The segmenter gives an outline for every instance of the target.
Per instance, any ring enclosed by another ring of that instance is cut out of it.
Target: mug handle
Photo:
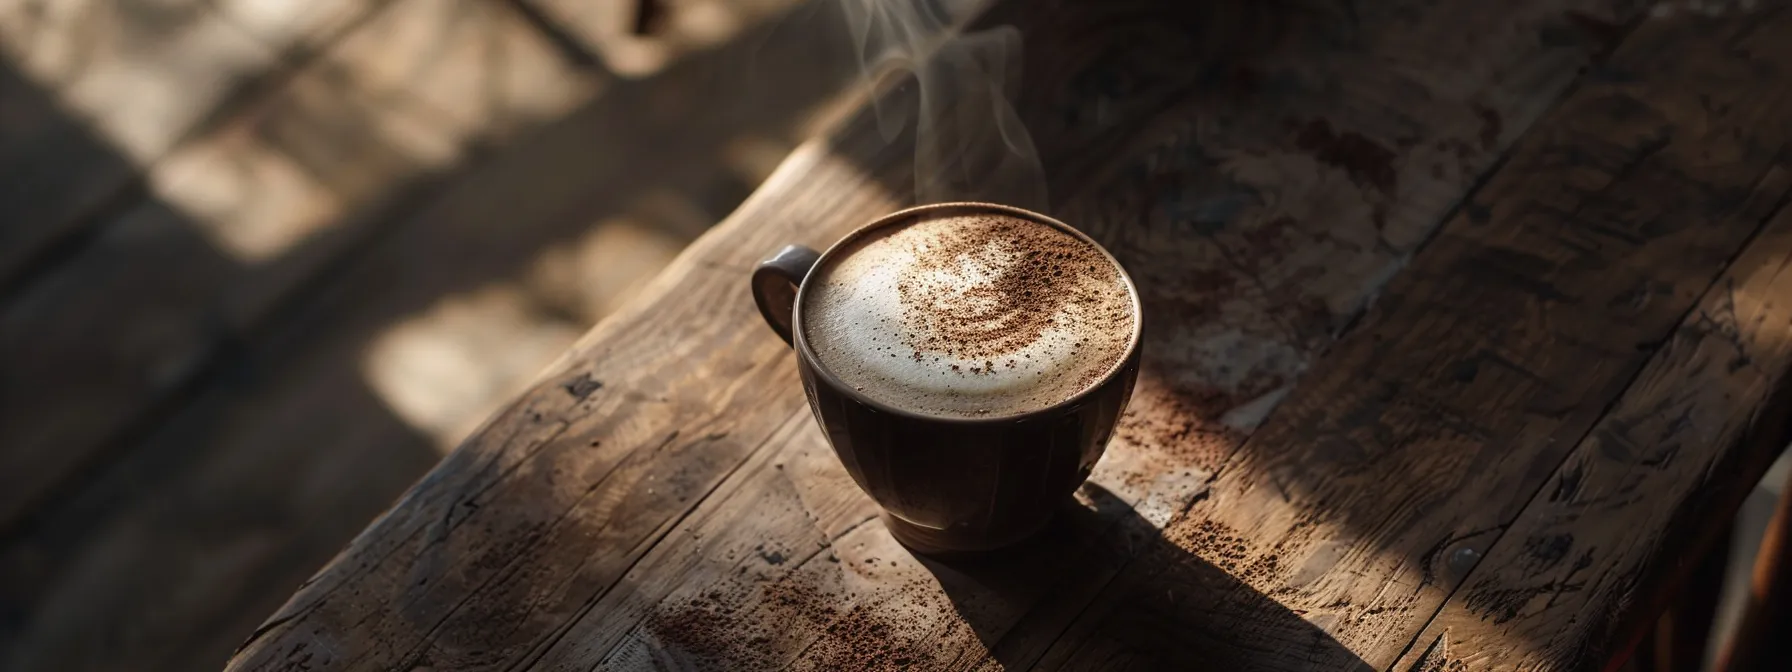
[[[757,265],[751,277],[751,288],[757,307],[768,324],[787,344],[793,344],[793,315],[797,291],[806,275],[819,259],[819,252],[801,245],[789,245]]]

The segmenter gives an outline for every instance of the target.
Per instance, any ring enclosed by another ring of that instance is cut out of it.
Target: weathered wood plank
[[[1540,2],[1488,9],[1480,3],[1399,3],[1350,18],[1251,3],[1198,3],[1166,17],[1165,3],[1057,3],[998,7],[1054,48],[1030,56],[1023,108],[1069,220],[1104,236],[1152,292],[1154,355],[1130,421],[1059,539],[1089,552],[1038,551],[1039,574],[1003,580],[980,570],[922,564],[893,545],[809,426],[781,344],[759,329],[740,279],[758,255],[788,241],[822,244],[905,198],[908,154],[884,146],[865,117],[798,154],[729,220],[696,243],[637,303],[593,331],[533,390],[492,421],[301,591],[239,652],[232,669],[277,669],[296,660],[323,667],[428,665],[597,666],[658,662],[961,667],[984,663],[1024,667],[1039,659],[1090,597],[1129,562],[1174,569],[1182,582],[1228,595],[1245,592],[1232,558],[1202,559],[1153,531],[1202,495],[1206,470],[1218,467],[1487,166],[1608,43],[1577,28],[1598,21],[1562,12],[1570,7],[1614,19],[1596,4]],[[1264,597],[1219,613],[1265,615],[1271,635],[1301,632],[1322,648],[1330,638]],[[1488,28],[1470,39],[1439,28],[1471,21]],[[1317,650],[1323,659],[1351,653],[1336,645]]]
[[[1792,437],[1792,388],[1787,385],[1792,358],[1792,212],[1782,211],[1700,300],[1632,384],[1544,484],[1428,626],[1398,667],[1457,669],[1590,669],[1607,663],[1601,654],[1634,641],[1673,594],[1668,588],[1684,576],[1724,531],[1750,489]]]
[[[1220,646],[1244,667],[1331,669],[1363,663],[1387,670],[1536,493],[1547,488],[1562,461],[1792,186],[1783,148],[1792,135],[1786,94],[1764,94],[1792,54],[1773,34],[1786,18],[1777,12],[1726,21],[1684,16],[1649,22],[1526,137],[1507,162],[1390,286],[1363,320],[1320,361],[1261,430],[1218,471],[1207,495],[1166,528],[1165,535],[1193,555],[1238,573],[1252,595],[1266,594],[1326,632],[1356,658],[1309,646],[1309,633],[1247,621],[1218,622],[1203,615],[1205,606],[1241,598],[1179,599],[1166,593],[1163,567],[1136,561],[1112,583],[1040,660],[1044,669],[1108,666],[1140,669],[1218,655],[1200,642],[1267,642]],[[1518,641],[1449,654],[1506,664]]]
[[[1202,357],[1203,353],[1190,353],[1190,348],[1173,348],[1179,344],[1190,342],[1226,342],[1226,330],[1240,326],[1255,326],[1259,333],[1271,333],[1280,337],[1284,333],[1277,319],[1262,316],[1263,308],[1248,301],[1237,301],[1231,305],[1221,305],[1227,312],[1220,317],[1213,317],[1218,310],[1190,310],[1189,306],[1202,306],[1202,299],[1212,299],[1198,294],[1177,296],[1176,290],[1187,286],[1188,280],[1176,280],[1196,274],[1192,269],[1207,269],[1219,264],[1223,271],[1230,271],[1223,254],[1231,250],[1220,246],[1202,247],[1202,241],[1180,247],[1178,238],[1167,235],[1148,237],[1133,232],[1133,240],[1125,240],[1120,244],[1115,244],[1115,238],[1107,238],[1107,242],[1124,256],[1137,277],[1159,268],[1161,277],[1145,283],[1148,292],[1152,292],[1152,286],[1164,291],[1158,295],[1158,309],[1154,314],[1154,321],[1162,321],[1160,315],[1171,314],[1169,330],[1180,328],[1194,328],[1198,330],[1204,326],[1216,329],[1206,335],[1189,335],[1185,332],[1154,343],[1149,351],[1165,351],[1165,346],[1171,346],[1167,350],[1171,357],[1157,358],[1153,365],[1160,373],[1182,373],[1190,380],[1212,380],[1225,383],[1231,371],[1224,371],[1220,366],[1244,364],[1251,361],[1251,357]],[[1147,520],[1156,513],[1166,517],[1171,509],[1199,491],[1199,480],[1194,480],[1178,492],[1176,481],[1177,470],[1185,470],[1190,466],[1199,471],[1202,457],[1210,457],[1211,453],[1224,449],[1226,428],[1202,432],[1201,423],[1185,418],[1176,418],[1177,409],[1159,409],[1169,420],[1151,423],[1157,419],[1150,416],[1134,420],[1133,432],[1121,438],[1124,443],[1116,443],[1097,479],[1120,491],[1136,492],[1155,488],[1161,504],[1152,505],[1152,500],[1143,500],[1139,510]],[[1357,249],[1327,252],[1331,241],[1324,238],[1320,240],[1278,240],[1284,233],[1275,229],[1269,230],[1269,237],[1253,238],[1220,229],[1216,242],[1225,242],[1234,246],[1237,252],[1235,258],[1241,258],[1247,263],[1260,263],[1258,270],[1263,278],[1269,278],[1270,287],[1275,287],[1280,291],[1262,290],[1262,299],[1255,299],[1264,305],[1274,305],[1274,301],[1282,301],[1289,296],[1300,296],[1296,289],[1337,289],[1350,286],[1348,281],[1339,281],[1336,276],[1324,278],[1309,285],[1288,282],[1287,278],[1301,278],[1301,272],[1291,272],[1301,268],[1298,263],[1312,263],[1311,269],[1351,269],[1351,262],[1361,263],[1374,270],[1374,263],[1367,263],[1362,256],[1353,256]],[[968,616],[960,613],[972,623],[969,631],[959,630],[959,638],[950,637],[950,629],[946,629],[946,634],[936,633],[923,634],[926,644],[923,650],[902,650],[907,654],[912,654],[922,661],[931,661],[937,665],[956,665],[965,650],[978,650],[978,645],[966,639],[973,630],[984,646],[995,650],[995,658],[1007,665],[1024,665],[1027,659],[1038,658],[1038,651],[1058,632],[1054,627],[1061,629],[1061,620],[1056,625],[1046,616],[1038,616],[1038,613],[1059,613],[1058,618],[1066,618],[1076,612],[1077,604],[1054,604],[1045,606],[1028,616],[1030,624],[1016,627],[1004,635],[1004,631],[1020,616],[1020,610],[1002,615],[1002,609],[995,609],[997,615]],[[1138,172],[1166,177],[1153,185],[1162,194],[1176,188],[1186,188],[1185,197],[1199,206],[1209,206],[1218,210],[1222,208],[1240,208],[1236,202],[1249,202],[1237,192],[1229,192],[1212,173],[1203,170],[1206,159],[1192,151],[1192,146],[1207,149],[1229,142],[1239,142],[1235,138],[1245,138],[1244,142],[1251,140],[1250,134],[1237,133],[1235,127],[1225,127],[1199,138],[1193,133],[1186,133],[1161,151],[1155,152],[1132,168]],[[760,577],[744,581],[728,581],[728,577],[714,577],[715,570],[695,570],[666,577],[655,577],[650,573],[659,561],[657,556],[646,558],[624,582],[628,591],[647,591],[652,584],[665,584],[674,587],[674,597],[667,597],[681,609],[700,609],[712,613],[718,609],[725,610],[743,601],[751,606],[755,595],[753,581],[770,582]],[[883,614],[873,619],[861,612],[854,618],[870,624],[882,624],[886,627],[908,627],[913,624],[924,630],[931,624],[944,630],[944,622],[935,625],[934,619],[942,616],[930,616],[916,615],[913,605],[905,606],[905,600],[935,600],[935,604],[945,604],[941,592],[948,597],[956,597],[954,588],[935,588],[910,584],[905,587],[907,597],[897,600],[879,599],[874,591],[857,596],[869,601],[870,607],[866,607],[866,602],[855,602],[852,595],[831,595],[827,599],[819,600],[819,604],[838,607],[843,610],[850,606],[861,611],[881,611],[875,607],[884,603]],[[590,627],[582,627],[565,638],[563,642],[573,642],[568,648],[568,658],[551,659],[557,663],[578,663],[592,658],[573,658],[573,656],[598,656],[597,651],[604,643],[613,640],[616,627],[627,627],[635,618],[626,599],[621,602],[614,602],[606,598],[593,608]],[[776,631],[781,624],[790,624],[790,618],[776,618],[776,614],[758,621],[751,615],[728,619],[728,624],[738,629],[738,633],[732,633],[724,628],[720,634],[711,633],[702,640],[708,649],[697,652],[696,656],[716,656],[720,659],[743,655],[748,649],[741,643],[753,641],[754,636],[762,636],[769,631]],[[1096,203],[1088,207],[1073,201],[1067,211],[1089,211],[1094,217],[1072,217],[1073,222],[1081,224],[1093,224],[1093,229],[1101,230],[1103,222],[1113,222],[1110,233],[1125,233],[1133,225],[1136,210],[1140,210],[1140,202],[1151,202],[1135,192],[1123,192],[1119,195],[1108,194],[1106,199],[1087,199]],[[1013,579],[1009,586],[1022,586],[1031,592],[1018,595],[1005,595],[995,600],[1021,600],[1021,606],[1004,606],[1023,610],[1026,600],[1036,600],[1052,581],[1061,581],[1059,588],[1066,582],[1077,584],[1086,581],[1090,582],[1090,591],[1113,572],[1113,566],[1108,566],[1100,561],[1093,561],[1087,566],[1060,567],[1052,572],[1040,573],[1038,583]],[[727,533],[729,539],[759,539],[768,543],[771,538],[766,530],[743,518],[765,510],[766,505],[754,499],[751,503],[743,501],[732,504],[740,513],[732,514],[694,531],[695,538],[709,539]],[[1212,421],[1222,418],[1230,419],[1246,428],[1251,424],[1251,412],[1267,412],[1267,409],[1257,410],[1249,403],[1238,405],[1226,405],[1223,391],[1205,391],[1197,400],[1213,403],[1205,416]],[[891,650],[901,650],[901,643],[887,642],[865,637],[863,632],[855,633],[848,630],[848,634],[830,633],[818,637],[827,641],[809,648],[810,652],[817,650],[855,650],[860,645],[868,645],[874,649]],[[642,650],[659,650],[676,649],[679,638],[676,633],[672,634],[672,645],[668,645],[667,634],[660,633],[650,625],[638,633],[628,633],[623,648],[637,654]],[[1317,333],[1315,346],[1322,346],[1322,337],[1328,328],[1336,328],[1321,312],[1295,312],[1289,311],[1284,316],[1295,324],[1305,324],[1305,333]],[[1265,242],[1283,243],[1283,249],[1294,249],[1298,254],[1288,254],[1293,261],[1281,268],[1271,263],[1262,263],[1265,258],[1274,262],[1274,256],[1251,246]],[[1203,578],[1211,575],[1203,566],[1214,566],[1198,559],[1182,566],[1184,572],[1176,573],[1186,581],[1212,582]],[[1349,235],[1351,229],[1346,222],[1322,217],[1313,228],[1339,235]],[[1115,554],[1126,557],[1133,552],[1142,552],[1142,548],[1153,548],[1166,547],[1159,541],[1148,546],[1130,537],[1126,544],[1109,552],[1108,556]],[[1165,398],[1165,385],[1159,384],[1159,389],[1142,389],[1142,404],[1148,410],[1152,404],[1167,401],[1180,401],[1175,398]],[[1221,226],[1214,221],[1220,218],[1212,216],[1208,222],[1201,222],[1202,211],[1191,207],[1182,222],[1193,220],[1192,224],[1207,224],[1218,230]],[[706,548],[687,548],[680,545],[667,553],[669,557],[691,554],[698,556],[711,556]],[[709,586],[723,597],[721,601],[704,604],[702,591],[689,586]],[[1178,556],[1188,556],[1185,551],[1173,556],[1159,550],[1152,550],[1152,556],[1167,564]],[[1210,320],[1209,324],[1178,323],[1175,315],[1186,315]],[[1265,369],[1274,366],[1290,366],[1297,372],[1297,364],[1282,364],[1276,360],[1258,355],[1258,362],[1265,362]],[[1366,229],[1374,209],[1367,204],[1361,207],[1363,225]],[[1150,453],[1155,448],[1159,450],[1178,450],[1182,452],[1167,458]],[[1279,389],[1275,381],[1257,390],[1262,394],[1273,394]],[[1346,315],[1353,305],[1347,296],[1341,296],[1339,304]],[[1263,233],[1262,229],[1251,229],[1251,222],[1237,225],[1247,233]],[[1299,194],[1299,186],[1287,186],[1280,195]],[[1117,185],[1138,185],[1138,181],[1126,181],[1128,176],[1116,180]],[[1281,220],[1282,213],[1270,212],[1262,219]],[[1429,206],[1422,201],[1426,190],[1422,187],[1415,190],[1421,197],[1418,206]],[[625,617],[616,622],[614,609],[624,609]],[[742,536],[734,536],[727,530],[747,528]],[[633,600],[642,600],[643,604],[652,604],[652,597],[633,597]],[[1435,208],[1446,208],[1448,201],[1441,199],[1435,203]],[[805,580],[797,578],[782,582],[794,582],[799,589]],[[1320,299],[1327,295],[1315,293],[1314,303],[1324,305]],[[1299,204],[1299,199],[1290,198],[1279,201]],[[1180,305],[1169,301],[1178,297],[1186,301]],[[765,586],[765,590],[786,590],[778,586]],[[1246,402],[1257,394],[1241,394]],[[1144,460],[1156,457],[1162,461],[1155,464]],[[1324,186],[1309,189],[1324,194]],[[947,578],[941,575],[940,584],[950,584]],[[784,609],[789,613],[798,613],[804,609]],[[1333,224],[1330,229],[1321,229],[1321,224]],[[1236,376],[1233,380],[1250,380],[1245,376]],[[685,559],[677,559],[669,564],[685,563]],[[1340,178],[1339,183],[1348,186],[1350,182]],[[1234,409],[1244,409],[1248,412],[1227,412]],[[685,632],[695,629],[689,625],[684,625]],[[946,622],[952,622],[954,616],[946,615]],[[1201,283],[1210,283],[1211,278],[1202,278]],[[1206,371],[1202,371],[1201,366],[1214,366]],[[1253,380],[1254,385],[1262,385],[1262,380]],[[1400,204],[1396,201],[1395,212],[1400,211]],[[1367,278],[1374,278],[1373,272],[1367,272]],[[1300,352],[1299,346],[1293,346],[1292,351]],[[1202,253],[1206,253],[1206,262],[1202,263]],[[770,496],[763,493],[754,493],[754,496]],[[1373,290],[1373,281],[1365,282]],[[1024,561],[1017,566],[1031,566]],[[1302,627],[1298,624],[1287,624],[1291,627]],[[1173,180],[1183,176],[1181,183]],[[1116,464],[1126,464],[1110,470]],[[667,590],[667,588],[652,588],[652,590]],[[1187,486],[1195,487],[1194,494]],[[1312,627],[1303,627],[1307,631],[1312,631]],[[1166,328],[1160,322],[1157,328]],[[1288,339],[1298,344],[1300,340]],[[1423,177],[1416,182],[1423,184]],[[1177,170],[1183,170],[1183,174],[1177,174]],[[1042,561],[1050,561],[1049,555]],[[606,615],[605,619],[594,615]],[[1314,314],[1319,314],[1319,319],[1315,319]],[[918,609],[925,614],[927,609]],[[1306,305],[1295,305],[1304,309]],[[643,609],[639,605],[632,609]],[[1425,170],[1424,164],[1418,170]],[[1159,482],[1152,482],[1156,476]],[[1161,525],[1161,518],[1155,522]],[[1518,100],[1518,104],[1523,104],[1523,100]],[[1105,212],[1102,208],[1112,208]],[[649,624],[655,621],[649,618]],[[945,643],[941,646],[941,637]],[[803,624],[800,619],[796,624]]]
[[[272,3],[249,0],[181,0],[153,3],[86,0],[47,3],[24,0],[0,1],[0,58],[11,72],[0,78],[0,90],[7,109],[0,122],[0,278],[0,289],[12,284],[37,256],[86,222],[84,217],[111,199],[127,198],[139,172],[226,110],[246,91],[284,77],[288,61],[321,50],[349,27],[385,3],[350,0]],[[23,96],[17,86],[26,82],[41,95]]]
[[[328,273],[329,281],[283,309],[226,355],[222,369],[170,423],[0,552],[0,602],[13,617],[0,626],[0,669],[191,669],[215,666],[299,585],[439,457],[432,426],[406,414],[379,375],[395,344],[416,327],[440,329],[421,345],[461,347],[493,385],[524,384],[611,305],[604,275],[639,259],[604,266],[614,232],[633,229],[678,240],[694,236],[747,194],[756,177],[735,175],[729,159],[743,140],[792,144],[807,112],[837,94],[854,68],[816,55],[841,44],[811,35],[838,15],[803,14],[780,26],[752,26],[726,48],[693,53],[650,79],[604,84],[594,97],[558,121],[505,131],[504,142],[448,175],[433,197],[405,214]],[[665,211],[669,193],[693,200],[696,215]],[[776,72],[808,74],[779,80],[750,77],[749,61]],[[459,25],[495,31],[504,24],[488,16]],[[458,41],[469,49],[491,49],[474,34]],[[515,57],[514,66],[540,74],[544,66]],[[465,374],[436,360],[426,371]],[[404,24],[415,31],[430,25],[426,15]],[[588,294],[556,295],[565,284]],[[456,66],[463,79],[478,71]]]
[[[499,141],[566,111],[590,94],[593,84],[569,67],[503,3],[411,0],[387,8],[293,78],[164,158],[146,177],[153,189],[105,225],[93,241],[0,308],[0,443],[0,529],[12,526],[47,494],[116,449],[131,431],[186,391],[204,369],[243,344],[277,307],[355,248],[388,227],[393,213],[478,144]]]
[[[1279,198],[1267,206],[1242,184],[1265,179],[1263,171],[1218,171],[1205,151],[1298,142],[1280,122],[1253,127],[1239,109],[1324,109],[1329,119],[1350,119],[1351,102],[1290,97],[1196,104],[1176,113],[1202,119],[1146,142],[1147,152],[1063,207],[1071,221],[1102,237],[1141,281],[1151,314],[1150,372],[1134,404],[1140,408],[1094,478],[1104,485],[1056,540],[1076,551],[1046,547],[984,571],[917,562],[866,520],[870,513],[816,436],[803,436],[754,470],[759,458],[742,468],[746,483],[695,512],[606,594],[535,664],[540,667],[616,667],[648,659],[724,666],[872,669],[904,659],[924,669],[968,667],[981,660],[1011,668],[1034,662],[1100,585],[1133,558],[1168,571],[1153,583],[1180,582],[1176,595],[1240,587],[1225,559],[1197,559],[1152,530],[1202,492],[1204,462],[1241,438],[1272,401],[1397,262],[1398,251],[1375,244],[1374,204],[1387,204],[1390,237],[1414,246],[1490,154],[1451,155],[1453,179],[1433,175],[1429,162],[1413,161],[1394,175],[1411,182],[1398,198],[1367,200],[1349,175],[1316,170],[1271,175]],[[1473,106],[1456,101],[1412,112],[1439,120],[1433,138],[1448,151],[1485,131]],[[1289,633],[1323,634],[1265,598],[1210,605],[1215,620],[1255,613]],[[1553,97],[1546,79],[1537,98],[1495,96],[1490,103],[1524,125]],[[1507,55],[1496,42],[1486,47],[1518,66],[1479,64],[1493,72],[1524,72],[1558,53]],[[1290,227],[1280,206],[1305,207],[1303,194],[1320,204],[1294,213],[1312,224]],[[1324,637],[1310,638],[1324,652],[1349,655]],[[1215,291],[1221,279],[1252,286],[1241,292]],[[1546,22],[1558,14],[1541,12],[1506,20]],[[1207,236],[1179,235],[1178,227],[1207,227]],[[1336,59],[1340,77],[1360,64]],[[1451,8],[1426,18],[1445,24]],[[1053,590],[1068,593],[1063,600],[1042,601]],[[813,525],[790,523],[806,510]],[[1393,148],[1406,133],[1379,140]],[[1318,163],[1298,154],[1288,164]],[[1204,351],[1189,344],[1234,347]],[[1227,127],[1215,118],[1248,122]],[[1462,63],[1437,61],[1440,70]]]
[[[883,143],[866,117],[836,143],[812,146],[771,180],[770,196],[750,200],[728,226],[743,238],[710,238],[689,250],[670,276],[692,279],[694,286],[662,282],[593,337],[604,343],[598,368],[548,383],[535,406],[516,407],[504,416],[552,423],[532,441],[560,437],[519,452],[499,452],[478,444],[505,441],[490,430],[449,460],[472,460],[460,476],[439,480],[410,497],[449,496],[456,511],[489,510],[484,500],[471,507],[457,504],[466,492],[487,491],[494,512],[510,509],[519,487],[529,499],[501,529],[523,532],[543,543],[553,536],[569,546],[554,564],[532,564],[520,578],[576,574],[582,583],[619,575],[630,558],[621,554],[583,554],[587,545],[644,550],[668,519],[638,514],[646,503],[661,509],[690,506],[800,407],[783,349],[758,330],[738,328],[752,313],[738,282],[758,254],[796,234],[814,244],[905,200],[908,149]],[[453,593],[455,584],[486,579],[457,569],[426,583],[448,591],[407,598],[384,589],[361,591],[366,598],[398,605],[382,620],[365,624],[362,645],[371,648],[356,661],[374,665],[423,656],[469,663],[522,653],[554,628],[554,617],[577,605],[487,604],[472,612],[454,613],[435,600]],[[403,513],[386,516],[382,525],[424,524],[439,531],[414,548],[401,536],[375,545],[401,544],[403,556],[425,555],[425,565],[462,557],[496,571],[517,557],[518,547],[506,542],[490,547],[491,538],[450,533],[433,514],[427,523]],[[1128,137],[1125,128],[1073,124],[1040,144],[1050,162],[1072,165],[1101,157]],[[506,478],[508,474],[558,472],[569,481],[640,483],[657,464],[680,463],[686,466],[616,501],[604,493],[601,501],[570,508],[587,486],[533,495],[537,483]],[[405,613],[438,615],[437,636],[452,640],[489,632],[486,618],[501,610],[519,620],[504,644],[464,652],[419,640]],[[1156,112],[1187,80],[1171,80],[1113,104],[1117,120]],[[416,586],[409,561],[382,564],[367,579],[397,571],[395,588]],[[648,335],[655,325],[684,323],[699,326],[677,340]],[[263,637],[252,643],[245,656],[288,654]],[[355,565],[342,563],[311,585],[336,585]],[[692,372],[724,370],[735,383],[719,387]],[[568,393],[592,387],[568,382],[600,380],[604,386],[583,400]],[[465,477],[485,483],[464,490],[453,483]],[[780,223],[756,232],[741,221]],[[315,613],[319,619],[336,618],[334,609]],[[308,622],[289,619],[285,623],[309,628]],[[469,523],[483,529],[491,518]],[[679,301],[663,301],[675,291]]]

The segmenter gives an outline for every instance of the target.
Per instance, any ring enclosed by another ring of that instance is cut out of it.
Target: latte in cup
[[[840,381],[871,400],[906,411],[943,417],[992,418],[1025,414],[1062,403],[1100,383],[1126,358],[1140,324],[1126,281],[1114,260],[1099,248],[1054,226],[1004,213],[949,211],[919,214],[912,219],[879,227],[845,244],[809,275],[800,307],[802,335],[821,366]]]

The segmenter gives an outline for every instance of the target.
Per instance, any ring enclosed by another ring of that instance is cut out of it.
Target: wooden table
[[[1596,0],[1320,2],[1038,0],[999,4],[983,20],[1022,26],[1030,45],[1021,107],[1049,173],[1054,213],[1103,241],[1139,280],[1147,313],[1147,361],[1131,410],[1079,502],[1044,539],[1007,557],[949,564],[913,556],[893,542],[832,455],[806,409],[789,352],[758,320],[744,280],[756,258],[789,241],[820,245],[908,201],[910,149],[884,141],[864,112],[800,149],[739,211],[690,247],[640,299],[593,330],[531,389],[457,450],[309,582],[241,648],[230,669],[1341,669],[1579,669],[1603,665],[1635,641],[1789,436],[1785,378],[1792,359],[1791,191],[1792,11],[1770,1],[1701,16]]]

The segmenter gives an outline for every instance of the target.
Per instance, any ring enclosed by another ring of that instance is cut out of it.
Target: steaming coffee
[[[980,551],[1012,544],[1041,530],[1091,473],[1127,404],[1139,372],[1141,319],[1133,282],[1100,246],[1062,223],[1019,208],[983,203],[940,203],[893,213],[861,228],[823,253],[797,245],[789,245],[756,266],[750,280],[754,301],[771,330],[795,348],[797,368],[812,411],[847,472],[883,510],[885,527],[903,544],[922,553]]]
[[[1066,401],[1102,382],[1126,357],[1139,325],[1133,301],[1120,269],[1103,250],[1054,226],[999,212],[924,212],[847,241],[810,275],[800,309],[803,336],[822,367],[866,397],[892,407],[929,415],[970,418],[991,418],[1025,414]]]

